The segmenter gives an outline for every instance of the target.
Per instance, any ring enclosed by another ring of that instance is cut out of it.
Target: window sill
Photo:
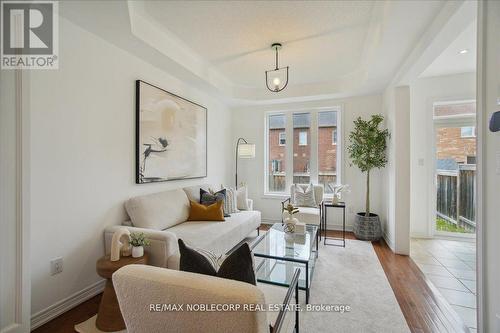
[[[289,194],[285,193],[265,193],[262,195],[262,199],[277,199],[282,200],[286,199],[290,197]]]

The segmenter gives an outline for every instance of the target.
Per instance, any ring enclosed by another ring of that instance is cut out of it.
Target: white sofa
[[[129,199],[124,205],[130,220],[124,222],[122,226],[107,227],[104,233],[106,254],[110,253],[112,235],[120,227],[124,226],[132,232],[143,232],[151,242],[150,246],[146,248],[151,265],[168,268],[178,269],[179,262],[178,239],[183,239],[188,245],[210,251],[216,254],[225,254],[261,225],[261,215],[259,211],[252,210],[252,200],[247,201],[250,209],[231,214],[224,222],[202,221],[186,221],[189,215],[190,204],[189,200],[199,201],[200,188],[207,190],[209,188],[218,189],[220,186],[199,185],[140,196]]]

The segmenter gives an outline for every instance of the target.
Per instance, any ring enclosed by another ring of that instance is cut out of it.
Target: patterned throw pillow
[[[228,214],[236,213],[240,211],[238,210],[237,205],[237,198],[236,191],[232,188],[226,188],[222,185],[221,184],[221,189],[225,189],[226,190],[226,199],[224,203],[224,211]]]
[[[180,239],[178,239],[179,250],[180,254],[180,270],[184,271],[230,279],[248,283],[256,286],[256,280],[253,262],[253,257],[250,248],[246,242],[241,245],[225,258],[223,258],[207,251],[199,249],[194,249],[188,246]]]
[[[211,205],[216,202],[221,201],[223,202],[224,213],[224,217],[230,217],[229,213],[225,210],[226,194],[226,189],[223,189],[219,191],[215,192],[209,189],[209,191],[206,191],[201,188],[200,189],[200,203],[207,206]]]
[[[294,204],[295,206],[304,207],[317,207],[317,204],[315,198],[313,185],[311,183],[305,190],[301,187],[294,184],[293,188],[294,194]]]

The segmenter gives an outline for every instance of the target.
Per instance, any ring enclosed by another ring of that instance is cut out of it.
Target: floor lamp
[[[250,144],[243,138],[238,138],[236,148],[235,175],[235,188],[239,187],[238,186],[238,158],[250,159],[255,157],[255,144]]]

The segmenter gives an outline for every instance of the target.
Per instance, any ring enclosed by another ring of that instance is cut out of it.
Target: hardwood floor
[[[469,331],[462,321],[435,288],[422,273],[410,257],[394,254],[383,240],[372,244],[379,259],[411,331],[415,333],[427,332],[431,333],[438,332],[452,332],[457,333]],[[39,328],[32,332],[39,333],[61,333],[74,332],[73,326],[92,317],[97,311],[101,295],[98,295]],[[334,231],[328,231],[328,236],[338,237],[341,233]],[[353,233],[349,232],[345,234],[347,239],[355,239]],[[261,230],[267,230],[268,226],[263,226]]]
[[[410,257],[394,254],[384,241],[372,242],[375,251],[383,268],[409,326],[412,332],[469,332],[469,330],[460,318],[434,286],[424,275]]]
[[[65,313],[33,331],[31,332],[40,333],[67,333],[74,332],[74,326],[79,323],[83,322],[90,318],[96,314],[99,306],[102,294],[99,294]]]

